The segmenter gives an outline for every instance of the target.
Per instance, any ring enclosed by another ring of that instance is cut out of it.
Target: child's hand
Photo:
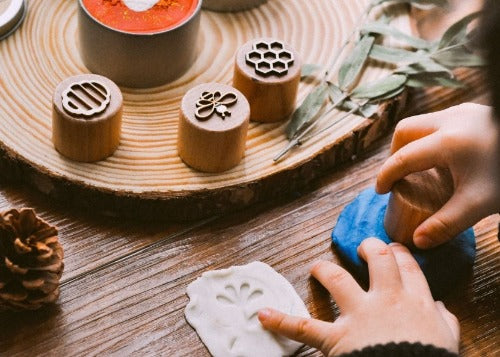
[[[444,243],[487,216],[500,211],[500,124],[493,120],[491,107],[467,103],[438,112],[405,119],[398,124],[392,141],[391,153],[394,153],[383,165],[378,175],[376,188],[378,193],[387,193],[395,182],[411,173],[436,167],[449,168],[454,182],[454,195],[441,209],[423,223],[415,230],[413,238],[416,246],[425,249]]]
[[[359,286],[349,273],[339,266],[323,261],[316,263],[311,270],[312,275],[331,293],[340,309],[340,317],[333,323],[290,316],[274,310],[268,309],[261,310],[258,317],[264,328],[319,349],[328,357],[357,350],[371,345],[402,342],[429,344],[457,353],[459,345],[459,325],[457,319],[439,302],[434,302],[424,276],[415,260],[404,246],[394,243],[388,246],[378,239],[369,238],[360,245],[358,253],[368,264],[370,280],[370,288],[367,293]]]

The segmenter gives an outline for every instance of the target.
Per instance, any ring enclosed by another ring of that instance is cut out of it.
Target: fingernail
[[[311,266],[310,271],[314,270],[316,268],[321,264],[324,262],[322,260],[318,260],[314,262]]]
[[[271,310],[267,308],[266,308],[259,310],[258,315],[259,320],[264,321],[262,320],[267,320],[271,315]]]
[[[419,235],[414,238],[414,243],[416,247],[422,249],[426,249],[431,248],[435,246],[435,242],[429,238],[428,237]]]
[[[393,242],[389,243],[389,246],[394,247],[400,247],[401,245],[400,243],[396,242]]]

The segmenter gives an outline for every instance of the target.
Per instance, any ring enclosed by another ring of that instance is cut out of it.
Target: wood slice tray
[[[22,27],[12,36],[0,43],[0,176],[28,183],[54,199],[105,214],[167,220],[195,219],[243,207],[300,189],[327,170],[358,155],[392,126],[404,101],[402,97],[382,105],[375,120],[353,116],[312,139],[276,164],[272,158],[288,143],[284,133],[286,124],[251,124],[247,139],[246,158],[235,168],[223,174],[203,174],[188,168],[179,158],[176,151],[178,108],[183,94],[194,85],[212,81],[231,84],[234,54],[239,46],[255,37],[277,37],[289,43],[302,55],[304,63],[329,64],[370,0],[273,0],[254,10],[232,14],[203,11],[197,60],[187,74],[169,85],[143,90],[122,89],[124,96],[124,113],[121,143],[115,154],[106,160],[93,164],[84,164],[67,160],[56,152],[51,142],[51,98],[58,83],[68,76],[88,72],[79,56],[77,34],[77,0],[30,0],[28,15]],[[385,75],[389,69],[378,66],[365,71],[362,81],[374,80]],[[392,23],[399,28],[409,29],[409,15],[405,12]],[[300,84],[299,103],[306,96],[314,82],[310,81]],[[332,120],[343,114],[334,112],[330,116]]]

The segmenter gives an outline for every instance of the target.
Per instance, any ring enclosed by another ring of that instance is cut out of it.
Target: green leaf
[[[317,115],[323,106],[325,100],[327,95],[327,89],[328,87],[326,83],[322,83],[322,84],[314,89],[305,99],[301,105],[297,108],[293,114],[290,122],[287,127],[286,131],[288,139],[292,139],[298,131],[302,129],[307,123]]]
[[[467,28],[469,24],[479,16],[482,12],[475,12],[466,16],[449,27],[447,31],[443,35],[440,41],[438,49],[440,49],[462,43],[467,41]]]
[[[346,99],[346,95],[339,87],[332,83],[329,83],[328,86],[329,92],[329,96],[332,104],[335,104],[342,100],[342,104],[338,106],[340,110],[349,111],[357,107],[357,112],[363,116],[368,118],[374,115],[378,110],[379,105],[375,104],[368,103],[363,106],[359,107],[359,105],[351,100]]]
[[[304,64],[301,69],[301,78],[309,77],[320,69],[322,67],[316,64]]]
[[[389,92],[382,96],[375,99],[378,103],[379,102],[391,99],[399,95],[405,90],[406,86],[402,86],[394,90]]]
[[[419,88],[426,88],[430,87],[437,86],[452,88],[462,88],[466,85],[454,78],[450,77],[445,74],[439,73],[418,73],[420,74],[411,75],[408,79],[406,84],[408,87]]]
[[[416,63],[411,64],[407,66],[397,70],[396,73],[406,74],[429,73],[442,73],[440,72],[448,73],[449,76],[452,76],[452,71],[446,67],[440,64],[429,58],[428,58],[423,61]]]
[[[444,7],[448,5],[448,1],[446,0],[375,0],[374,5],[378,5],[389,2],[394,3],[407,3],[415,5],[416,7],[433,5],[432,6]]]
[[[398,48],[394,48],[375,44],[372,49],[370,53],[370,58],[380,61],[388,63],[397,64],[403,62],[417,62],[425,60],[429,57],[420,53]]]
[[[378,104],[368,103],[362,106],[361,106],[357,103],[351,100],[347,99],[346,99],[339,108],[340,109],[344,111],[350,111],[354,109],[356,109],[356,113],[366,118],[370,118],[371,117],[376,113],[377,113],[379,106]]]
[[[470,52],[465,46],[461,46],[437,53],[432,55],[433,59],[443,65],[451,68],[464,67],[478,67],[483,66],[487,63],[479,56]]]
[[[344,92],[336,85],[334,83],[328,82],[328,94],[330,98],[330,101],[334,104],[341,100],[342,98],[346,96]]]
[[[364,85],[358,87],[352,92],[351,96],[354,98],[377,99],[399,89],[404,86],[408,76],[401,74],[391,74],[391,75],[375,82]]]
[[[373,45],[375,40],[375,38],[371,36],[363,36],[359,42],[356,45],[349,56],[345,59],[341,66],[339,70],[339,82],[340,88],[345,89],[349,88],[357,79],[365,64],[368,58],[368,56]]]
[[[379,106],[378,104],[368,103],[367,103],[358,110],[359,113],[366,118],[370,118],[371,117],[378,112]]]
[[[429,49],[433,44],[427,41],[407,34],[387,24],[379,22],[372,22],[364,25],[361,29],[361,33],[372,33],[386,36],[390,36],[402,41],[415,48],[420,49]]]

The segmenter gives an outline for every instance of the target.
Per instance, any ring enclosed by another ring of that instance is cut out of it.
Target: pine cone
[[[46,304],[55,302],[59,295],[59,283],[64,267],[62,246],[58,243],[57,229],[36,216],[32,209],[24,209],[20,211],[13,209],[0,214],[0,308],[18,310],[24,309],[35,310]]]

